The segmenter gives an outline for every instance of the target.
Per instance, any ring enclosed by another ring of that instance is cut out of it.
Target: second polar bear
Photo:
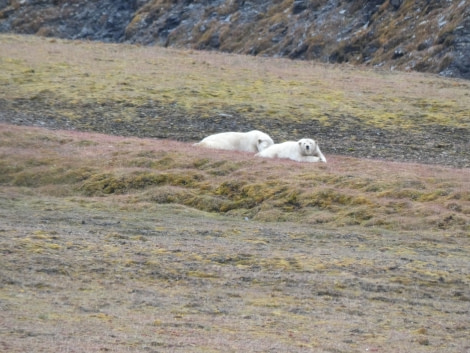
[[[300,162],[317,162],[321,161],[326,163],[326,159],[320,149],[317,142],[311,139],[304,138],[297,141],[289,141],[273,145],[256,154],[256,156],[270,158],[282,158],[289,159]]]
[[[254,130],[247,132],[225,132],[212,135],[206,137],[202,140],[194,145],[209,148],[240,151],[251,152],[260,152],[274,144],[274,143],[270,136],[258,130]]]

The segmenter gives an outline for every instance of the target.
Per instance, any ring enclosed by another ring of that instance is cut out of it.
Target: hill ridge
[[[429,72],[449,77],[470,78],[470,7],[467,0],[457,1],[434,0],[430,1],[377,0],[371,1],[307,0],[249,1],[215,0],[206,2],[155,0],[114,1],[107,0],[87,2],[79,6],[73,1],[0,1],[0,32],[11,32],[72,39],[86,39],[110,42],[120,42],[222,51],[234,53],[340,63],[348,63],[383,67],[394,70]]]

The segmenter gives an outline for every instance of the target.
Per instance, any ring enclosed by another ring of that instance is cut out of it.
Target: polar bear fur
[[[194,145],[208,148],[252,152],[259,152],[274,144],[274,143],[270,136],[258,130],[253,130],[248,132],[225,132],[212,135],[206,137],[202,140]]]
[[[320,150],[317,142],[311,139],[304,138],[298,141],[289,141],[272,145],[256,154],[256,156],[268,158],[282,158],[289,159],[300,162],[326,162],[326,159]]]

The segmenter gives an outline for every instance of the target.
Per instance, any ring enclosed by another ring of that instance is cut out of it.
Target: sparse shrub
[[[418,190],[408,189],[395,189],[393,190],[388,190],[383,192],[378,195],[380,197],[388,198],[405,199],[409,199],[415,201],[419,199],[422,195],[422,192],[416,191]]]
[[[445,47],[449,47],[453,45],[455,40],[455,35],[453,34],[454,28],[447,28],[447,27],[441,31],[438,36],[437,40],[437,44],[441,44]]]
[[[194,185],[202,177],[198,174],[186,173],[177,174],[167,173],[136,172],[130,175],[117,176],[110,173],[101,174],[92,176],[81,185],[79,189],[87,195],[113,194],[115,193],[120,194],[125,193],[131,190],[142,189],[152,186],[167,184],[175,186],[190,187]]]
[[[225,196],[229,198],[233,198],[236,199],[240,197],[242,188],[245,184],[245,182],[241,181],[226,181],[221,184],[216,188],[215,193],[218,195]]]
[[[236,162],[228,160],[220,160],[211,163],[206,166],[205,170],[210,174],[216,176],[223,176],[231,174],[231,173],[240,168],[241,164],[238,162]]]
[[[170,166],[174,164],[174,159],[171,157],[169,155],[158,160],[153,162],[152,165],[156,167],[162,167],[164,168]]]
[[[440,72],[448,68],[452,63],[454,59],[453,57],[453,53],[448,53],[444,55],[444,56],[440,61],[438,69],[438,72]]]
[[[449,192],[446,190],[440,190],[438,189],[431,192],[421,194],[419,198],[418,197],[418,201],[423,202],[427,202],[434,201],[442,197],[447,196],[448,196]]]
[[[108,194],[116,192],[118,190],[124,190],[124,182],[120,181],[110,174],[100,174],[98,175],[94,175],[81,185],[80,190],[84,192],[88,196],[103,194]]]
[[[162,185],[157,188],[153,188],[144,194],[144,200],[148,198],[151,202],[155,202],[161,204],[171,203],[180,204],[186,204],[187,200],[188,200],[194,197],[193,192],[187,189],[173,186],[169,185]]]
[[[240,4],[238,1],[226,0],[222,5],[217,7],[216,11],[219,16],[226,16],[230,15],[234,13],[239,9]]]
[[[77,146],[81,147],[85,147],[96,146],[99,144],[95,141],[92,141],[84,139],[77,142],[76,141]]]
[[[282,189],[282,186],[281,188],[274,183],[258,184],[248,184],[243,186],[241,190],[244,195],[249,198],[254,200],[256,203],[260,203],[269,198],[270,198]]]
[[[3,160],[0,159],[0,183],[5,184],[9,184],[7,183],[11,182],[15,175],[23,171],[25,166],[21,165],[8,163],[7,161]]]
[[[328,209],[333,211],[337,211],[338,207],[341,207],[351,205],[356,205],[367,204],[371,202],[362,196],[354,197],[333,189],[325,189],[313,194],[310,194],[306,199],[305,197],[304,206],[317,207],[324,209]]]
[[[361,224],[363,220],[364,221],[370,220],[373,216],[371,209],[372,208],[366,207],[360,207],[362,208],[357,208],[347,214],[347,216],[353,220],[355,224]]]
[[[193,195],[184,199],[183,204],[194,208],[200,210],[210,212],[225,212],[231,209],[230,205],[231,202],[220,198],[209,195]]]
[[[287,211],[290,211],[298,209],[302,206],[299,200],[299,192],[297,191],[293,191],[286,195],[286,197],[283,201],[283,209]]]
[[[194,160],[193,164],[195,168],[204,170],[206,165],[207,166],[209,162],[209,159],[205,158],[201,158],[203,159],[198,159]]]
[[[199,38],[195,45],[196,49],[209,49],[218,48],[220,45],[220,34],[222,29],[216,21],[211,21],[207,26],[205,30]]]

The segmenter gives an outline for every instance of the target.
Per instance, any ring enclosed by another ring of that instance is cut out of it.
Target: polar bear
[[[300,162],[317,162],[321,161],[326,163],[326,159],[320,150],[317,142],[311,139],[304,138],[297,141],[289,141],[273,145],[256,154],[256,156],[270,158],[285,158]]]
[[[274,143],[270,136],[258,130],[253,130],[248,132],[224,132],[208,136],[199,142],[194,144],[196,146],[200,146],[208,148],[242,151],[249,152],[259,152],[274,144]]]

